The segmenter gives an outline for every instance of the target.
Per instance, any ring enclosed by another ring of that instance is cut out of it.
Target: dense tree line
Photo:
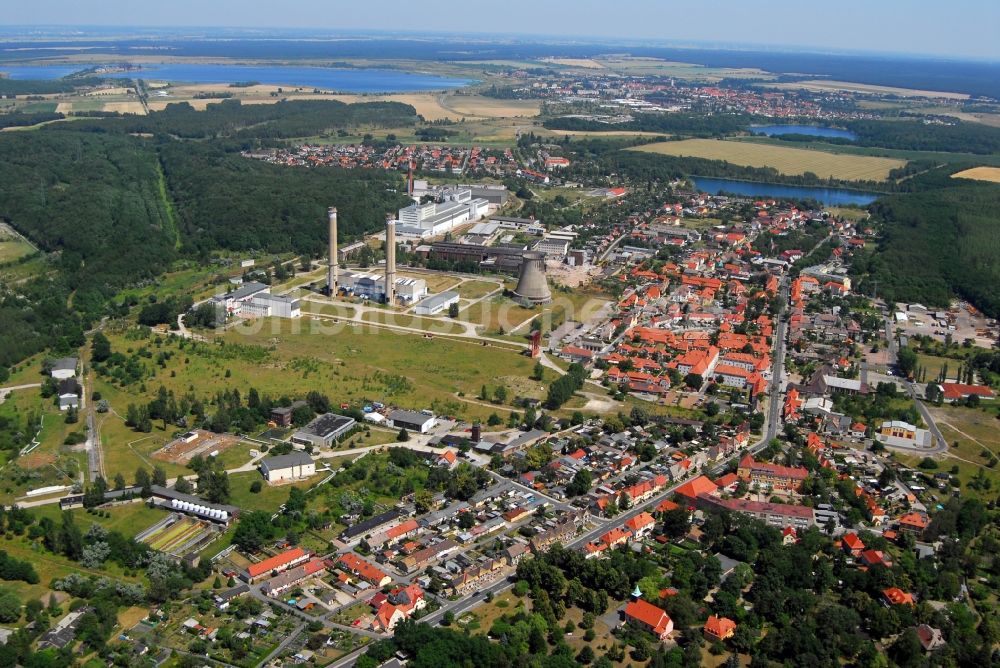
[[[325,247],[327,236],[326,211],[329,206],[338,206],[338,231],[342,241],[379,228],[385,222],[385,214],[406,205],[399,176],[375,170],[293,169],[245,159],[217,145],[172,143],[162,146],[160,152],[171,196],[177,208],[181,237],[186,251],[204,254],[222,248],[236,250],[256,250],[317,254]]]
[[[98,122],[80,122],[75,129],[84,131],[126,133],[146,133],[191,139],[230,137],[245,139],[274,139],[315,136],[334,129],[358,126],[391,127],[411,126],[418,120],[413,106],[395,102],[369,102],[348,104],[335,100],[283,100],[273,104],[243,104],[238,100],[225,100],[215,104],[209,104],[204,111],[197,111],[187,102],[170,104],[163,110],[144,115],[130,115]]]
[[[546,407],[552,410],[557,409],[571,399],[575,392],[581,389],[587,376],[587,370],[578,363],[572,363],[566,374],[558,378],[550,385],[545,403]]]
[[[610,126],[606,123],[573,117],[562,117],[546,120],[543,124],[545,128],[553,130],[590,131],[624,130],[650,132],[696,137],[720,137],[741,132],[754,123],[765,119],[751,115],[739,114],[669,113],[671,114],[643,114],[630,121]]]
[[[52,112],[39,112],[33,113],[16,112],[12,113],[0,115],[0,129],[8,127],[22,127],[35,125],[41,123],[66,118],[62,113]]]
[[[937,174],[934,179],[922,180],[933,187],[921,192],[885,198],[873,204],[872,212],[875,219],[881,222],[881,235],[877,252],[859,252],[855,254],[852,272],[863,279],[859,290],[868,295],[877,286],[879,296],[889,301],[911,301],[937,307],[947,306],[953,294],[958,294],[991,317],[1000,316],[1000,295],[994,287],[1000,283],[1000,233],[996,225],[995,211],[1000,210],[1000,188],[992,184],[952,180],[945,174]]]

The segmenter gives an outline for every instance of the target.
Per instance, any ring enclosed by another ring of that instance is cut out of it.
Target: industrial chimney
[[[327,287],[329,296],[334,297],[337,295],[337,290],[339,281],[338,272],[339,265],[338,261],[337,224],[337,209],[331,206],[328,210],[329,229],[328,266],[327,278],[329,283]]]
[[[391,305],[395,304],[396,250],[395,231],[396,221],[389,215],[386,221],[385,248],[386,255],[385,274],[385,298],[387,304]]]
[[[517,285],[514,292],[515,297],[524,302],[534,305],[543,304],[551,302],[551,295],[545,273],[545,253],[530,251],[524,253]]]

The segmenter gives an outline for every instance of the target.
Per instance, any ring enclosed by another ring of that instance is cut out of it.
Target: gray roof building
[[[352,418],[331,413],[327,413],[316,418],[303,428],[295,432],[291,438],[292,442],[301,445],[311,444],[320,447],[329,447],[335,441],[341,438],[356,425],[356,421]]]

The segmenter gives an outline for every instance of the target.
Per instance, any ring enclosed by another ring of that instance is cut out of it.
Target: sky
[[[817,51],[840,50],[890,52],[1000,61],[1000,0],[734,0],[506,0],[488,3],[481,0],[176,0],[8,0],[0,18],[0,25],[33,25],[167,27],[300,28],[342,30],[373,30],[542,35],[577,37],[625,38],[669,44],[719,43],[731,45],[802,47]]]

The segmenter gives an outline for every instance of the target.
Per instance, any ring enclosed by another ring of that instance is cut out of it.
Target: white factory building
[[[356,296],[380,302],[385,299],[385,278],[384,274],[356,272],[341,272],[338,283],[341,289]],[[425,279],[398,277],[395,280],[395,294],[397,299],[407,303],[412,303],[421,299],[427,295],[427,288]]]
[[[465,223],[477,221],[489,213],[490,204],[486,198],[472,197],[472,189],[452,189],[442,193],[442,201],[423,204],[413,204],[398,211],[397,235],[402,237],[425,238],[442,235]]]
[[[295,318],[300,317],[301,313],[299,300],[289,297],[271,294],[269,285],[257,282],[245,282],[232,292],[212,298],[215,303],[223,307],[228,316],[251,317],[274,317]]]

